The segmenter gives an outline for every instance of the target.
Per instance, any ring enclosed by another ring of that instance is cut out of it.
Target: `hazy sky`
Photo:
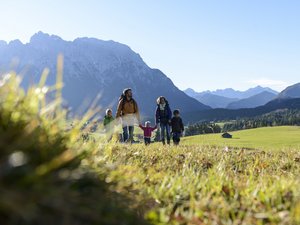
[[[162,70],[181,90],[190,87],[198,91],[204,90],[231,87],[242,90],[256,85],[269,86],[275,89],[280,90],[292,83],[300,82],[300,0],[294,0],[179,0],[102,0],[0,0],[0,40],[8,40],[19,39],[23,42],[28,42],[31,36],[38,31],[59,35],[64,39],[69,40],[84,36],[93,37],[105,40],[112,40],[126,44],[139,54],[150,67]]]

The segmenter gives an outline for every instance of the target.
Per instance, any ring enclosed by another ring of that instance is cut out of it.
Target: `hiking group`
[[[144,127],[141,123],[140,115],[138,105],[136,101],[133,98],[132,90],[128,88],[123,91],[119,101],[117,108],[116,116],[117,122],[121,122],[123,130],[123,134],[122,138],[124,142],[134,143],[133,135],[134,131],[134,126],[138,124],[143,131],[144,135],[144,141],[145,145],[149,145],[151,141],[152,132],[157,129],[160,129],[160,139],[163,144],[170,144],[171,136],[174,144],[178,145],[181,137],[184,130],[184,126],[178,109],[174,110],[172,116],[172,112],[168,102],[165,97],[161,96],[157,98],[157,105],[155,113],[155,125],[153,128],[150,121],[146,121]],[[114,119],[111,109],[107,109],[103,122],[106,131],[111,130],[112,128],[112,122]]]

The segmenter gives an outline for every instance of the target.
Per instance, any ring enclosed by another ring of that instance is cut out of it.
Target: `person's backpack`
[[[122,101],[121,104],[121,111],[123,111],[126,100],[127,102],[126,96],[122,93],[119,99],[119,102]],[[137,111],[136,107],[137,105],[136,101],[135,101],[132,97],[130,101],[132,101],[134,105],[134,113],[138,112]]]

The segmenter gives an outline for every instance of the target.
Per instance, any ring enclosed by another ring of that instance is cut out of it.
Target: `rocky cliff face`
[[[58,54],[63,54],[64,60],[63,80],[64,84],[63,92],[63,96],[69,106],[75,111],[82,106],[85,101],[94,99],[96,95],[102,94],[98,104],[104,108],[111,106],[115,110],[119,96],[124,88],[130,87],[133,89],[134,97],[137,101],[142,114],[147,117],[153,117],[157,97],[163,95],[169,100],[172,109],[178,108],[183,112],[187,112],[208,109],[210,108],[187,95],[178,89],[168,77],[159,70],[149,68],[139,55],[131,50],[128,46],[112,41],[104,41],[92,38],[79,38],[72,41],[66,41],[57,36],[47,34],[40,32],[32,36],[30,43],[24,44],[17,40],[8,43],[0,42],[0,70],[3,72],[13,69],[19,72],[24,72],[24,79],[22,85],[26,87],[33,83],[37,83],[44,68],[50,68],[50,73],[47,81],[47,85],[51,85],[55,83],[56,75],[56,64]]]

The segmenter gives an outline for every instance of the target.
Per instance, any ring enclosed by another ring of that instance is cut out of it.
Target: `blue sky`
[[[151,1],[147,0],[62,0],[14,0],[6,1],[0,0],[0,40],[10,41],[18,38],[23,42],[28,42],[31,36],[38,31],[59,35],[64,39],[69,40],[85,36],[117,41],[128,45],[141,56],[150,67],[162,70],[181,90],[190,87],[198,91],[204,90],[231,87],[241,90],[258,85],[267,86],[280,90],[289,85],[300,81],[300,1],[296,0],[205,0],[155,0]]]

